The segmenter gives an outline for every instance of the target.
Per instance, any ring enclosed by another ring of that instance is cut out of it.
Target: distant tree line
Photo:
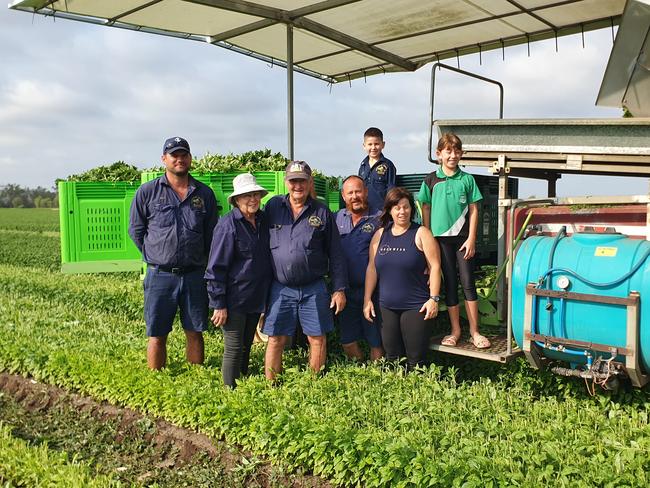
[[[58,196],[56,191],[47,189],[42,187],[32,188],[24,188],[19,185],[13,184],[8,184],[0,187],[0,207],[5,208],[54,208],[58,207]]]

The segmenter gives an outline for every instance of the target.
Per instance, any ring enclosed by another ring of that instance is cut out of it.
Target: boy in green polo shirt
[[[476,348],[485,349],[491,346],[490,341],[479,333],[479,323],[478,306],[474,274],[474,260],[478,219],[478,211],[477,202],[481,200],[482,196],[472,175],[464,172],[458,167],[462,154],[462,142],[455,134],[445,133],[438,142],[436,154],[441,166],[426,177],[422,184],[417,198],[422,206],[422,220],[425,227],[429,228],[439,243],[441,252],[441,262],[446,292],[446,301],[451,324],[451,334],[444,337],[441,344],[455,347],[461,335],[458,293],[458,274],[464,291],[465,299],[465,306],[469,323],[471,341]]]

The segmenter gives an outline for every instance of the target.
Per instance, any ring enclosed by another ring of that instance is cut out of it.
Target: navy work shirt
[[[323,204],[308,196],[301,214],[294,220],[288,194],[271,198],[265,206],[265,212],[268,218],[270,229],[270,244],[274,277],[282,284],[290,286],[299,286],[311,283],[329,273],[334,291],[346,289],[348,282],[346,265],[339,234],[332,212]]]
[[[385,158],[382,152],[377,163],[371,168],[368,156],[363,160],[359,169],[358,176],[362,178],[368,190],[368,200],[369,212],[372,214],[383,210],[385,197],[388,191],[395,186],[396,176],[396,167],[389,159]]]
[[[346,209],[341,209],[336,214],[336,222],[341,238],[342,245],[346,259],[348,271],[349,286],[355,288],[363,288],[365,283],[365,276],[369,258],[369,244],[375,232],[380,227],[379,218],[380,213],[363,215],[355,227],[353,226],[352,219],[352,214]]]
[[[262,211],[258,211],[255,218],[255,228],[246,220],[238,208],[234,209],[221,218],[214,230],[208,265],[205,273],[210,307],[216,309],[226,309],[242,313],[264,313],[268,291],[272,277],[271,258],[269,246],[269,231],[267,219]]]
[[[169,184],[166,175],[162,176],[144,184],[137,190],[130,211],[129,235],[142,254],[145,262],[154,265],[183,267],[198,266],[205,266],[209,253],[213,230],[218,220],[217,202],[211,188],[189,176],[189,185],[186,196],[182,201]]]

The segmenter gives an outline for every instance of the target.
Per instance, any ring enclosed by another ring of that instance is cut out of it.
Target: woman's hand
[[[225,308],[223,309],[215,309],[211,318],[212,323],[217,327],[220,327],[226,324],[227,318],[227,309]]]
[[[419,311],[421,313],[425,313],[425,320],[432,319],[436,317],[438,313],[438,302],[437,302],[430,298],[423,305]]]
[[[376,314],[374,309],[374,305],[372,301],[373,300],[369,300],[364,303],[363,312],[363,314],[367,321],[372,323],[376,317]]]

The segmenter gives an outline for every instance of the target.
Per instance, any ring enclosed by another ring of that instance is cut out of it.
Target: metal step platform
[[[491,341],[491,347],[486,349],[477,349],[470,341],[469,335],[463,335],[455,347],[441,345],[441,341],[448,334],[437,335],[432,338],[429,349],[439,352],[487,360],[502,363],[506,363],[523,354],[523,352],[513,340],[509,352],[508,349],[508,339],[507,335],[504,331],[503,334],[494,336],[490,335],[485,336]]]

